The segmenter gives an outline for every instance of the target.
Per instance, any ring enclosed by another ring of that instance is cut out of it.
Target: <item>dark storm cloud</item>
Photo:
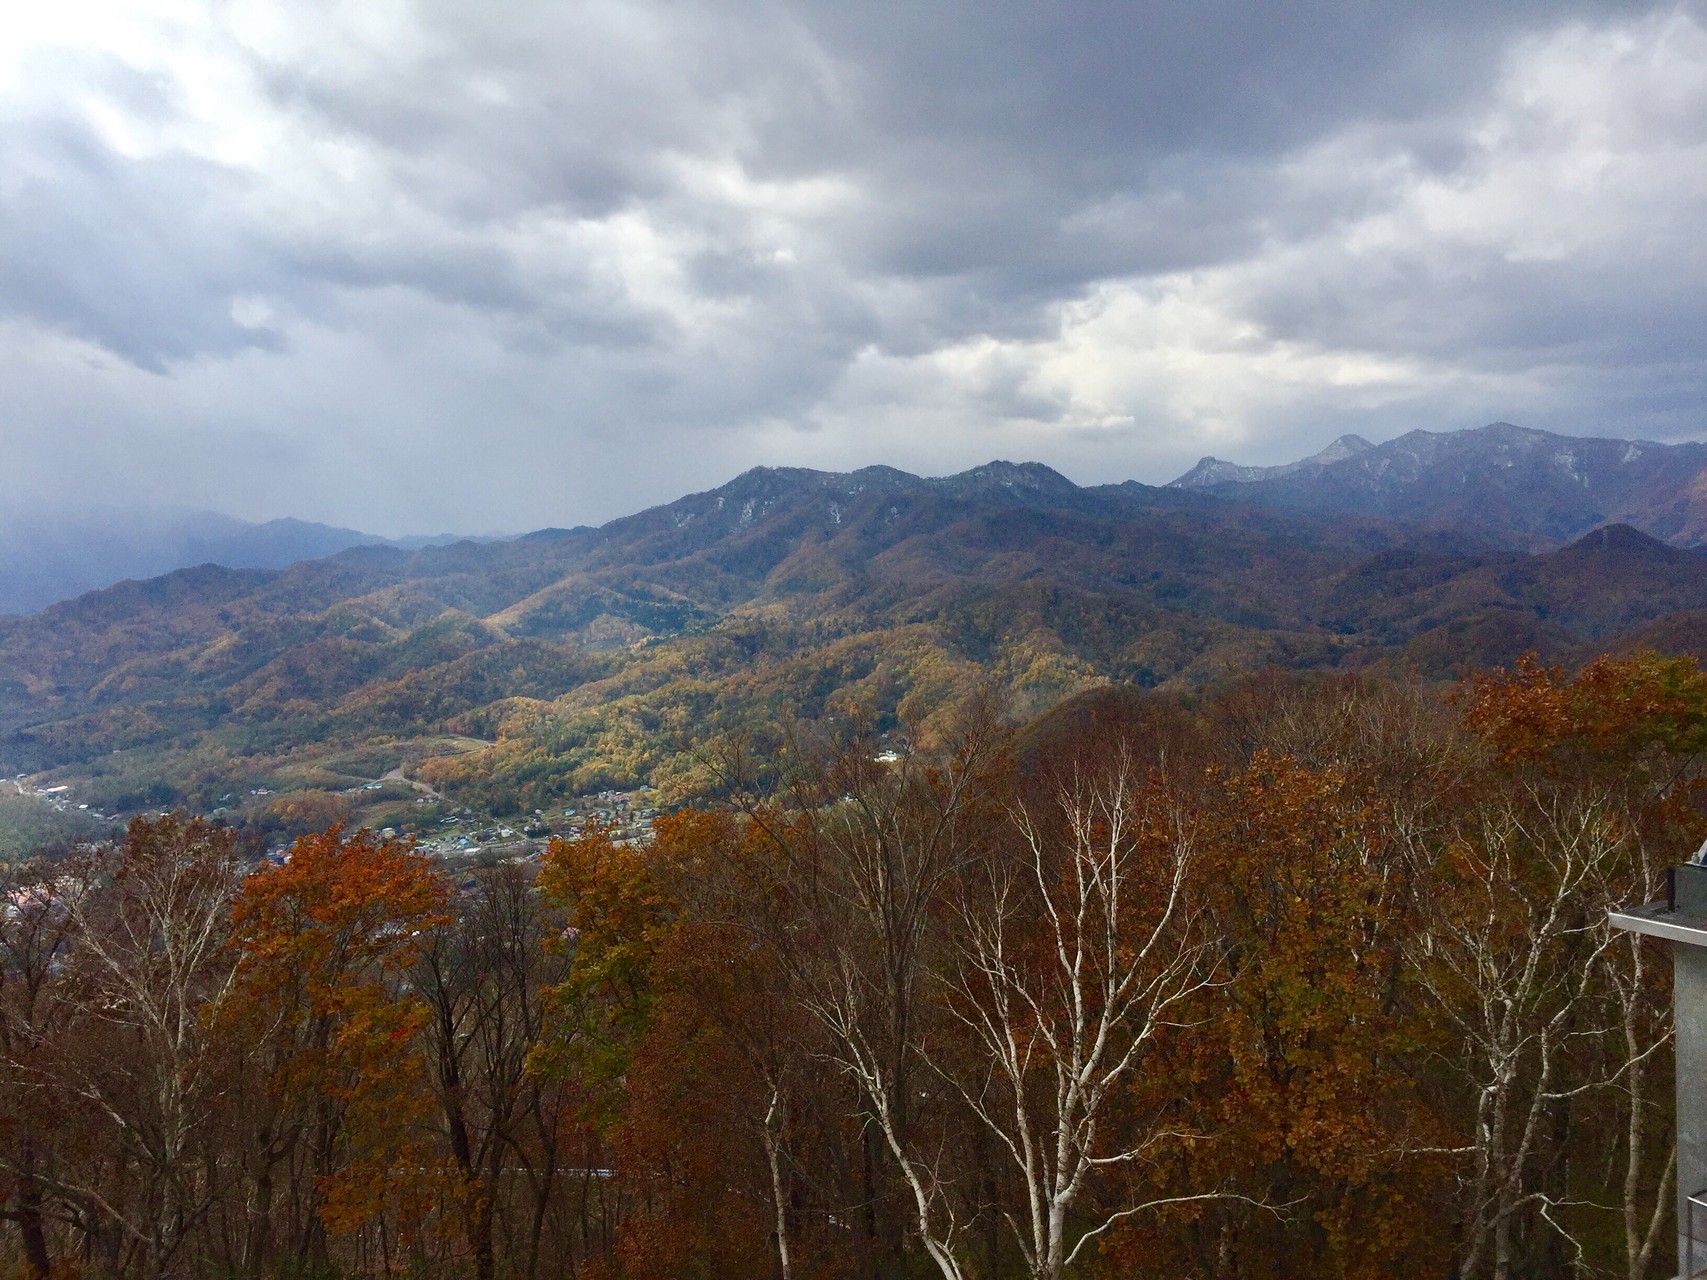
[[[226,352],[249,344],[275,345],[276,335],[240,328],[227,314],[231,288],[254,286],[275,277],[265,249],[208,214],[232,202],[242,181],[228,170],[192,157],[169,156],[136,163],[117,156],[74,120],[48,119],[14,127],[8,136],[6,198],[0,213],[0,311],[53,325],[94,342],[144,368],[162,371],[170,361]]]
[[[824,4],[812,12],[829,45],[854,59],[865,128],[856,161],[901,196],[879,222],[878,261],[911,272],[978,271],[1004,265],[1023,281],[1038,269],[1038,257],[1061,263],[1056,280],[1167,268],[1192,260],[1165,240],[1145,245],[1154,205],[1217,183],[1214,201],[1198,201],[1192,228],[1237,226],[1258,235],[1271,197],[1240,179],[1254,166],[1353,121],[1413,125],[1423,142],[1431,119],[1459,116],[1480,103],[1509,39],[1543,16],[1550,24],[1571,18],[1571,5],[1184,4],[1107,5],[1083,4]],[[1074,215],[1111,199],[1131,220],[1075,221]],[[808,165],[824,140],[796,136],[788,154]],[[954,235],[956,219],[979,218],[975,234]]]
[[[263,515],[289,511],[370,526],[491,528],[603,518],[762,461],[959,467],[999,452],[1028,453],[1089,478],[1162,478],[1210,450],[1269,462],[1319,446],[1328,427],[1372,435],[1509,417],[1570,430],[1699,432],[1706,264],[1693,231],[1707,205],[1707,41],[1699,9],[1598,4],[936,3],[431,4],[392,10],[241,3],[166,28],[116,0],[22,45],[0,85],[0,319],[10,325],[0,371],[13,389],[16,477],[54,474],[37,442],[73,416],[87,465],[149,480],[168,496]]]

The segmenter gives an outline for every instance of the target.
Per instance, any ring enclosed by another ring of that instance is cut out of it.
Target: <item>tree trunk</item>
[[[482,1188],[478,1194],[478,1200],[472,1208],[470,1228],[470,1244],[474,1255],[476,1280],[495,1280],[495,1257],[493,1235],[493,1216],[492,1196],[489,1188]]]
[[[860,1137],[862,1186],[864,1201],[861,1219],[866,1235],[866,1246],[861,1251],[866,1261],[867,1274],[875,1280],[880,1268],[879,1247],[881,1239],[877,1215],[877,1198],[878,1194],[875,1170],[874,1146],[877,1141],[875,1121],[868,1110],[864,1116]]]
[[[1001,1228],[999,1201],[998,1170],[993,1159],[990,1136],[987,1129],[981,1126],[977,1129],[975,1138],[984,1233],[985,1274],[990,1277],[1000,1276],[1000,1250]]]
[[[768,1162],[775,1219],[775,1232],[780,1280],[792,1280],[793,1274],[789,1244],[787,1215],[788,1201],[781,1166],[781,1147],[784,1122],[783,1101],[779,1090],[773,1087],[769,1109],[762,1128],[763,1139]]]
[[[87,1253],[93,1274],[101,1280],[122,1280],[121,1250],[123,1241],[122,1230],[119,1225],[101,1215],[89,1214],[83,1218]]]
[[[37,1157],[33,1139],[26,1136],[21,1142],[20,1161],[22,1169],[17,1188],[18,1220],[26,1262],[32,1280],[47,1280],[51,1268],[42,1215],[42,1195],[36,1172]]]
[[[273,1251],[273,1234],[272,1223],[274,1188],[272,1159],[270,1155],[263,1154],[263,1166],[256,1180],[254,1198],[249,1208],[243,1256],[244,1265],[249,1274],[262,1275],[271,1267]],[[264,1131],[261,1135],[261,1150],[265,1153],[271,1149],[270,1134]]]
[[[530,1226],[526,1280],[537,1280],[540,1248],[546,1216],[554,1195],[557,1169],[557,1146],[554,1135],[536,1111],[536,1122],[542,1134],[540,1174],[535,1187],[533,1212]],[[572,1274],[575,1269],[575,1261],[571,1247],[563,1260],[566,1271]]]
[[[494,1280],[495,1269],[493,1230],[492,1187],[483,1180],[475,1166],[473,1146],[463,1107],[459,1073],[453,1062],[442,1065],[446,1117],[451,1151],[473,1200],[465,1211],[465,1237],[475,1262],[476,1280]]]

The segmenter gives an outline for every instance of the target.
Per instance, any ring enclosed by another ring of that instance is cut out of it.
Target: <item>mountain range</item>
[[[1480,530],[1536,548],[1560,545],[1604,524],[1624,523],[1667,542],[1686,547],[1707,546],[1707,445],[1568,437],[1497,422],[1481,429],[1442,433],[1415,431],[1376,446],[1355,435],[1345,435],[1312,457],[1281,466],[1241,466],[1208,456],[1169,487],[1291,510],[1335,512]]]
[[[1339,454],[1285,472],[1156,488],[1133,483],[1082,488],[1041,464],[995,463],[936,480],[877,466],[848,474],[759,467],[721,487],[594,528],[544,530],[512,540],[422,547],[358,546],[276,570],[205,565],[115,586],[0,622],[0,771],[43,773],[108,812],[183,801],[202,808],[256,791],[336,790],[404,766],[447,796],[507,813],[596,788],[650,782],[685,795],[698,784],[693,741],[825,711],[857,712],[882,727],[923,718],[952,690],[996,683],[1018,719],[1103,682],[1191,689],[1266,665],[1340,672],[1386,664],[1444,678],[1535,650],[1551,661],[1644,644],[1695,652],[1707,637],[1707,557],[1623,522],[1556,539],[1584,517],[1546,499],[1461,519],[1471,500],[1444,486],[1444,514],[1405,491],[1396,461],[1374,473],[1385,510],[1311,509],[1293,494],[1303,485],[1377,501],[1335,472],[1390,448],[1341,442]],[[1565,466],[1517,429],[1492,427],[1434,450],[1512,448],[1534,468]],[[1570,441],[1578,472],[1609,493],[1605,457],[1623,442]],[[1443,485],[1444,462],[1417,466],[1417,484]]]
[[[299,561],[321,558],[358,545],[418,546],[456,540],[451,537],[419,537],[393,541],[351,529],[287,518],[256,523],[205,510],[95,510],[74,512],[15,514],[0,520],[0,614],[23,614],[126,579],[145,579],[208,562],[235,568],[280,568]]]

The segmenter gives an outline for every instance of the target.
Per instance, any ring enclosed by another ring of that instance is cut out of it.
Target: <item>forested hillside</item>
[[[454,880],[406,845],[335,830],[298,839],[284,860],[253,867],[230,830],[175,817],[134,823],[120,845],[11,869],[0,930],[0,1192],[18,1265],[30,1276],[380,1276],[610,1280],[1195,1277],[1199,1278],[1672,1276],[1669,966],[1653,944],[1609,928],[1606,910],[1663,893],[1664,871],[1701,841],[1707,681],[1690,659],[1599,660],[1573,676],[1530,663],[1448,687],[1387,677],[1261,675],[1193,700],[1123,684],[1083,693],[1015,732],[986,695],[921,706],[882,740],[851,719],[798,723],[705,745],[721,799],[662,818],[653,843],[622,842],[602,826],[552,844],[540,868],[510,862]]]
[[[1693,651],[1690,627],[1673,615],[1707,608],[1707,559],[1618,527],[1535,555],[1484,538],[1373,519],[1277,510],[1133,484],[1081,490],[1044,466],[998,463],[934,481],[878,467],[850,474],[758,469],[719,489],[593,529],[549,530],[508,542],[419,549],[360,548],[276,572],[199,568],[91,594],[28,618],[0,620],[0,770],[45,772],[99,810],[126,812],[180,802],[205,810],[231,795],[333,786],[350,751],[375,749],[452,797],[506,813],[598,787],[654,783],[681,797],[699,785],[681,750],[690,740],[746,720],[857,710],[882,728],[988,678],[1004,688],[1017,719],[1106,680],[1174,690],[1201,688],[1257,668],[1356,670],[1377,666],[1447,677],[1535,650],[1546,660],[1578,660],[1650,625],[1650,642]]]

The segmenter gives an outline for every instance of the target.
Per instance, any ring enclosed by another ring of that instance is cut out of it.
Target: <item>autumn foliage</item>
[[[424,933],[446,924],[448,889],[421,858],[366,831],[347,838],[337,828],[296,841],[287,862],[249,876],[234,906],[235,979],[241,1011],[271,1041],[264,1124],[274,1151],[282,1130],[307,1141],[313,1215],[301,1248],[320,1249],[320,1226],[345,1236],[389,1215],[405,1242],[431,1208],[439,1179],[435,1153],[422,1137],[431,1102],[419,1086],[425,1075],[422,1039],[428,1008],[398,990],[401,976],[417,958]]]
[[[1110,688],[1022,728],[979,699],[923,707],[911,731],[874,739],[855,718],[703,744],[677,771],[710,781],[707,801],[663,818],[645,845],[596,826],[531,865],[502,864],[454,885],[410,846],[336,828],[300,837],[278,864],[247,865],[229,832],[189,818],[136,823],[118,845],[13,868],[0,933],[0,1195],[21,1275],[579,1277],[618,1280],[1163,1277],[1482,1277],[1672,1275],[1669,971],[1664,952],[1607,926],[1606,910],[1660,895],[1665,871],[1707,835],[1699,755],[1707,743],[1707,679],[1690,662],[1638,655],[1565,671],[1526,661],[1445,690],[1383,679],[1252,678],[1190,703]]]

